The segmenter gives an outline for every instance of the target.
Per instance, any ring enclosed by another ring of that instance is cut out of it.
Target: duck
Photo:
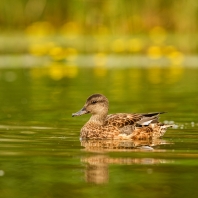
[[[86,139],[91,140],[105,140],[109,139],[116,140],[151,140],[161,138],[166,132],[167,128],[172,127],[172,125],[165,124],[159,122],[159,116],[165,112],[141,113],[122,113],[108,114],[109,106],[109,102],[106,96],[101,94],[97,93],[88,97],[82,109],[77,112],[72,114],[72,117],[79,116],[86,114],[91,114],[90,118],[83,126],[80,131],[80,140]]]

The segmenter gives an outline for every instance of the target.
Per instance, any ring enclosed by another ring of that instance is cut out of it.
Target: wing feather
[[[105,121],[105,125],[110,125],[115,126],[119,128],[122,128],[129,125],[133,126],[140,125],[144,125],[142,126],[149,125],[151,123],[157,123],[158,121],[159,114],[163,113],[165,112],[158,112],[154,113],[146,113],[148,114],[142,113],[138,114],[122,113],[112,114],[108,115]]]

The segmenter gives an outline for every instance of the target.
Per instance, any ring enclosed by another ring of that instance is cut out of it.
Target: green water
[[[49,197],[96,197],[100,196],[109,197],[186,197],[198,197],[197,183],[198,177],[198,112],[197,108],[198,100],[198,70],[179,67],[162,68],[154,67],[138,69],[134,68],[123,69],[89,68],[69,68],[65,67],[65,76],[61,75],[62,68],[58,67],[54,70],[47,68],[13,69],[0,69],[0,76],[0,197],[4,198]],[[83,105],[87,97],[94,93],[104,93],[110,100],[110,113],[121,112],[144,112],[165,111],[169,113],[161,115],[161,120],[170,123],[175,122],[175,128],[169,129],[161,141],[154,143],[153,150],[145,148],[104,148],[84,147],[79,140],[79,130],[88,119],[89,115],[72,118],[71,114],[79,110]]]

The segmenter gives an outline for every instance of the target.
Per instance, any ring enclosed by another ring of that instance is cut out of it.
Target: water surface
[[[108,69],[104,67],[82,68],[55,65],[54,67],[21,69],[0,69],[0,100],[1,104],[0,111],[0,184],[0,195],[5,198],[17,197],[21,198],[30,197],[94,197],[98,196],[113,197],[181,197],[189,196],[198,197],[197,185],[198,175],[198,115],[197,105],[198,97],[198,70],[176,66],[167,68],[153,67],[139,69],[135,68],[115,69]],[[126,142],[116,146],[118,142],[79,142],[79,135],[80,128],[88,120],[89,115],[72,118],[71,114],[79,110],[83,105],[87,97],[94,93],[104,93],[110,100],[110,113],[121,112],[143,112],[168,111],[160,117],[162,121],[175,124],[174,128],[168,130],[162,140],[151,143],[151,147],[137,147]]]

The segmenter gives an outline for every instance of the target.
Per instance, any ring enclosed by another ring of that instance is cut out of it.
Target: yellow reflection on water
[[[123,70],[117,69],[119,70],[114,70],[112,73],[112,77],[110,78],[111,82],[110,81],[112,89],[110,90],[113,95],[115,94],[117,97],[118,98],[122,98],[120,99],[124,98],[121,96],[123,95],[125,91],[124,82],[125,84],[126,77],[123,72],[125,71]]]
[[[65,73],[66,73],[66,68],[61,65],[62,64],[55,63],[49,67],[48,68],[48,73],[50,77],[54,80],[59,80],[63,78]]]
[[[141,85],[140,81],[141,83],[142,74],[141,69],[140,71],[138,68],[131,70],[128,71],[128,86],[130,87],[134,87],[132,88],[138,92],[140,89],[141,91]],[[135,96],[135,95],[132,97],[137,97],[139,96]]]
[[[50,66],[42,68],[33,68],[29,71],[31,71],[31,76],[34,78],[38,78],[46,76],[48,76],[52,79],[56,81],[60,80],[65,77],[71,78],[75,78],[78,74],[78,67],[74,64],[70,63],[66,64],[58,63],[59,62],[55,62],[50,65]]]
[[[157,84],[161,83],[162,79],[161,75],[162,73],[162,69],[161,67],[156,65],[157,66],[152,66],[148,68],[148,78],[149,82],[154,83],[152,84]]]
[[[152,84],[167,83],[171,84],[177,82],[181,79],[181,78],[183,74],[185,68],[180,65],[171,65],[165,69],[157,65],[153,65],[148,68],[148,78],[149,82],[154,83]]]
[[[63,77],[67,77],[72,78],[76,77],[78,73],[78,67],[75,65],[64,65],[59,63],[56,63],[52,64],[52,65],[48,67],[48,73],[50,77],[54,80],[59,80],[63,78]]]
[[[30,71],[31,76],[33,79],[40,78],[44,76],[47,76],[47,71],[46,67],[41,67],[43,68],[34,67],[36,68],[31,68]]]
[[[66,69],[67,73],[66,71],[66,76],[70,78],[74,78],[77,77],[78,73],[78,67],[74,64],[68,64],[66,65],[67,71]]]
[[[99,77],[103,77],[107,75],[107,68],[103,66],[98,66],[94,67],[94,74]]]
[[[168,67],[168,69],[166,73],[166,75],[165,73],[167,79],[165,81],[166,83],[171,84],[177,82],[182,78],[184,71],[184,67],[181,65],[170,65],[172,66]]]

